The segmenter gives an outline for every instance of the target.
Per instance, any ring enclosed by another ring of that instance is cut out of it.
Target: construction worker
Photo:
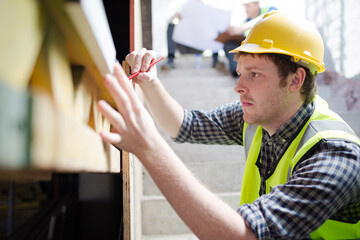
[[[119,65],[115,65],[115,76],[107,75],[104,81],[117,105],[117,112],[102,100],[98,104],[99,110],[113,124],[114,132],[101,132],[102,138],[120,148],[134,153],[143,164],[161,191],[181,218],[200,239],[360,239],[360,140],[345,122],[335,113],[329,109],[327,103],[316,94],[315,74],[325,71],[323,62],[324,46],[320,34],[311,23],[291,17],[279,11],[274,11],[266,14],[256,23],[243,43],[235,49],[239,79],[234,89],[239,94],[240,100],[220,107],[212,111],[185,110],[167,93],[156,74],[156,68],[147,69],[151,61],[155,59],[155,52],[144,49],[129,54],[126,58],[133,71],[142,70],[135,81],[141,88],[154,119],[168,134],[178,142],[213,144],[238,144],[244,146],[247,159],[241,188],[240,205],[236,212],[200,184],[161,137],[150,116],[136,96],[130,83]]]
[[[235,54],[228,52],[240,45],[242,41],[246,38],[250,30],[261,17],[264,14],[270,11],[277,10],[277,8],[273,6],[267,7],[260,7],[260,0],[241,0],[246,14],[246,18],[244,22],[237,26],[229,26],[225,32],[219,34],[216,40],[220,42],[224,43],[225,54],[228,60],[230,73],[235,77],[238,77],[236,70],[237,64],[234,60]]]

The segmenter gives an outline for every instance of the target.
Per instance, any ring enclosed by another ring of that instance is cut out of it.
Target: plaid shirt
[[[339,220],[354,223],[360,220],[360,146],[344,140],[323,140],[307,153],[306,158],[295,167],[292,177],[285,184],[274,187],[271,193],[262,195],[251,204],[245,204],[239,207],[238,211],[260,239],[303,239],[310,238],[309,234],[319,227],[328,219]],[[240,101],[238,101],[210,111],[184,110],[185,117],[179,133],[175,141],[206,144],[243,145],[243,113]],[[273,172],[277,164],[288,145],[304,125],[314,111],[314,104],[304,104],[294,116],[271,136],[264,129],[261,150],[261,158],[260,173],[262,180],[261,191],[264,192],[265,181]]]

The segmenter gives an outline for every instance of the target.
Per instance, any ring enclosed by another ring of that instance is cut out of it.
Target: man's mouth
[[[243,107],[249,107],[254,105],[249,101],[247,100],[242,100],[240,99],[241,102]]]

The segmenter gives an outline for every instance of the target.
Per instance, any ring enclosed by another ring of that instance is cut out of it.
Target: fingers
[[[125,120],[133,116],[133,109],[137,107],[140,103],[130,83],[121,66],[116,62],[114,70],[115,77],[109,74],[106,75],[104,79],[104,83],[106,87],[115,101],[118,111],[121,113]]]
[[[111,144],[115,145],[115,146],[121,142],[122,138],[119,134],[115,133],[101,131],[100,134],[100,135],[103,140],[104,141],[109,142]]]
[[[129,80],[120,64],[115,64],[114,70],[114,74],[118,83],[119,83],[121,89],[126,93],[127,97],[127,99],[121,104],[126,104],[127,101],[134,105],[135,105],[139,104],[137,96]],[[114,100],[119,102],[119,104],[121,103],[120,99],[116,99],[118,100]],[[115,98],[119,98],[121,96],[115,96]],[[112,83],[116,85],[115,81],[114,83],[113,81]],[[117,88],[119,87],[115,87],[115,91]],[[114,94],[118,95],[115,93],[114,93]]]
[[[114,74],[116,78],[120,85],[120,87],[121,85],[128,94],[129,92],[129,90],[131,90],[133,89],[127,76],[124,71],[122,67],[119,63],[115,63],[114,68]],[[133,91],[130,91],[131,92],[129,93],[133,93]]]
[[[138,113],[143,110],[143,106],[140,102],[136,94],[122,68],[117,62],[114,68],[115,77],[109,74],[105,75],[104,82],[106,87],[115,101],[119,114],[109,105],[102,101],[99,102],[98,106],[103,114],[110,122],[114,127],[120,131],[126,128],[125,125],[135,121],[137,112]]]
[[[127,55],[125,59],[126,59],[131,68],[133,74],[134,73],[140,70],[140,71],[144,71],[143,72],[147,70],[151,61],[155,59],[156,57],[155,53],[154,51],[150,51],[144,48],[143,48],[139,51],[134,51]]]
[[[126,124],[121,114],[113,109],[108,103],[102,100],[100,100],[97,104],[97,106],[102,115],[107,119],[108,119],[111,124],[115,129],[117,133],[119,133],[124,132],[122,131],[126,130]],[[115,139],[114,136],[111,136],[111,138]],[[117,134],[116,133],[112,133],[115,134]]]
[[[117,81],[112,75],[108,74],[104,77],[104,84],[107,89],[114,100],[119,111],[119,112],[123,112],[125,110],[121,107],[127,102],[128,102],[128,98],[126,92],[120,86]]]

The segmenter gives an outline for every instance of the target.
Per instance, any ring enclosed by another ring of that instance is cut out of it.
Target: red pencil
[[[160,57],[160,58],[150,63],[150,64],[147,70],[145,71],[147,71],[154,65],[164,58],[165,57]],[[140,71],[138,71],[132,75],[130,77],[129,75],[129,80],[130,80],[135,77],[143,71],[138,70]]]

